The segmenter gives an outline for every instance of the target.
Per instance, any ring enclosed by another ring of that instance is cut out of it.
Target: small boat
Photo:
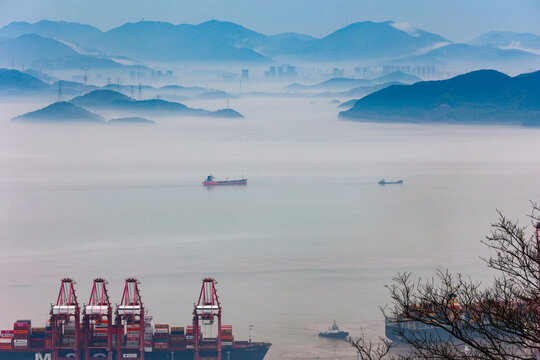
[[[391,181],[386,181],[385,179],[381,179],[378,183],[379,185],[396,184],[403,184],[403,180]]]
[[[334,338],[339,339],[343,339],[349,336],[349,333],[345,331],[340,330],[338,326],[335,321],[334,321],[332,326],[330,327],[329,328],[327,332],[323,332],[319,333],[320,338],[321,337]]]
[[[206,180],[201,183],[205,186],[229,185],[247,185],[247,179],[243,178],[242,179],[228,180],[230,179],[224,180],[216,180],[214,176],[213,175],[209,175]]]

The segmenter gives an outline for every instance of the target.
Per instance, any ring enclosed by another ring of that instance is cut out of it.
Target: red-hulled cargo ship
[[[230,180],[216,180],[214,176],[213,175],[209,175],[205,181],[203,181],[203,185],[206,186],[230,185],[247,185],[247,179],[243,178],[242,179]]]
[[[92,359],[109,360],[262,360],[272,344],[264,342],[245,341],[235,341],[232,332],[232,326],[221,324],[222,310],[215,287],[216,281],[210,278],[204,279],[198,301],[193,309],[193,324],[186,327],[171,327],[167,324],[153,324],[152,317],[146,314],[139,291],[139,281],[130,277],[125,284],[122,300],[113,313],[106,286],[107,282],[103,279],[94,280],[89,302],[81,309],[75,292],[74,281],[70,279],[63,279],[56,304],[51,305],[50,320],[45,327],[32,327],[31,320],[19,320],[14,323],[13,330],[1,330],[0,335],[0,360],[88,360]],[[202,327],[217,326],[217,333],[213,338],[203,337]]]

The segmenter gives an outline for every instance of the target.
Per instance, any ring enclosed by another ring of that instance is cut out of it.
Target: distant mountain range
[[[67,41],[77,42],[75,43],[83,44],[88,40],[102,34],[102,31],[95,27],[72,22],[43,20],[32,24],[27,22],[13,22],[0,29],[0,36],[15,38],[25,34],[37,34],[44,37],[60,39]]]
[[[380,61],[398,59],[416,61],[421,59],[409,58],[452,43],[439,35],[401,25],[391,21],[379,22],[368,21],[353,23],[319,39],[304,34],[290,33],[274,35],[265,35],[231,22],[212,20],[196,25],[185,24],[175,25],[166,22],[146,21],[125,24],[104,32],[93,26],[74,23],[43,20],[37,23],[15,22],[0,28],[0,44],[4,44],[4,57],[22,57],[26,63],[45,61],[50,67],[52,59],[60,58],[65,59],[56,66],[73,66],[79,62],[96,62],[95,67],[114,66],[109,61],[118,56],[122,56],[139,61],[157,63],[190,62],[223,62],[249,64],[269,64],[273,62],[286,60],[308,62]],[[486,40],[479,39],[472,47],[485,44]],[[29,34],[35,34],[41,38],[25,38]],[[87,57],[83,58],[68,58],[76,56],[73,52]],[[430,61],[434,55],[429,55],[424,61]]]
[[[519,33],[508,31],[491,31],[469,42],[474,45],[490,45],[505,49],[514,49],[528,51],[536,54],[540,54],[540,36],[529,33]]]
[[[497,68],[503,66],[507,67],[532,68],[538,68],[540,65],[540,56],[526,51],[514,49],[502,49],[498,47],[487,45],[450,44],[421,54],[396,59],[390,62],[396,64],[421,65],[427,64],[441,66],[456,68]]]
[[[56,69],[74,69],[84,66],[101,69],[107,68],[126,69],[139,66],[144,63],[155,64],[180,63],[231,63],[239,65],[267,65],[277,62],[314,63],[358,63],[369,64],[396,63],[402,65],[454,65],[458,63],[472,61],[475,66],[518,65],[528,66],[540,63],[539,37],[532,34],[519,34],[507,32],[492,32],[475,39],[469,44],[455,44],[439,35],[389,21],[381,22],[364,21],[351,24],[320,38],[294,33],[267,35],[256,32],[231,22],[212,20],[195,25],[185,24],[174,25],[166,22],[146,21],[125,24],[104,32],[93,26],[69,22],[44,20],[36,23],[14,22],[0,28],[0,65],[9,65],[13,60],[36,67]]]
[[[540,71],[512,77],[493,70],[481,70],[458,76],[447,80],[418,82],[412,85],[392,86],[366,96],[356,102],[350,110],[341,112],[340,117],[365,121],[402,122],[502,123],[500,124],[540,125]]]
[[[317,84],[311,85],[307,85],[295,83],[288,85],[284,89],[288,91],[318,90],[344,90],[349,89],[360,86],[368,86],[375,85],[375,82],[367,79],[338,78],[333,78]]]
[[[32,34],[24,34],[17,37],[0,40],[0,65],[8,66],[13,63],[22,64],[26,67],[42,68],[47,70],[62,69],[79,69],[82,67],[90,67],[94,69],[139,70],[151,70],[143,65],[125,65],[106,57],[95,55],[81,53],[63,42],[50,38],[31,33]]]
[[[127,117],[125,118],[115,118],[108,121],[108,124],[120,124],[122,125],[127,124],[148,125],[156,124],[157,123],[153,121],[145,118],[137,117]]]
[[[399,71],[395,71],[375,78],[367,79],[341,78],[343,77],[334,78],[312,85],[307,85],[296,83],[291,84],[283,88],[288,91],[297,92],[315,91],[324,90],[325,92],[318,94],[322,96],[357,96],[361,94],[363,95],[383,88],[393,84],[410,84],[423,80],[416,76]],[[341,90],[341,92],[330,92],[328,91],[338,91]]]

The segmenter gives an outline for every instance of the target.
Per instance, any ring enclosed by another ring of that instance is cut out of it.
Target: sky
[[[540,34],[540,0],[15,0],[0,0],[0,27],[14,21],[24,21],[35,22],[43,19],[72,21],[94,25],[103,30],[107,30],[127,22],[135,22],[141,19],[194,24],[214,19],[236,22],[250,29],[267,34],[273,34],[285,32],[297,32],[322,37],[339,28],[354,22],[367,20],[378,21],[392,20],[439,34],[453,41],[468,41],[490,30],[507,30]]]

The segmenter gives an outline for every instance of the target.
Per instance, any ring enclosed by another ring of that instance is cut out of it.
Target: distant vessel
[[[247,185],[247,179],[243,178],[242,179],[230,180],[216,180],[214,176],[213,175],[209,175],[205,181],[203,181],[203,185],[206,186],[227,185]]]
[[[403,180],[391,181],[386,181],[385,179],[381,179],[378,183],[379,185],[396,184],[403,184]]]
[[[343,339],[350,335],[349,334],[349,333],[345,331],[340,330],[338,326],[335,321],[334,321],[332,326],[329,328],[327,332],[323,332],[319,333],[319,336],[322,337],[332,338]]]

